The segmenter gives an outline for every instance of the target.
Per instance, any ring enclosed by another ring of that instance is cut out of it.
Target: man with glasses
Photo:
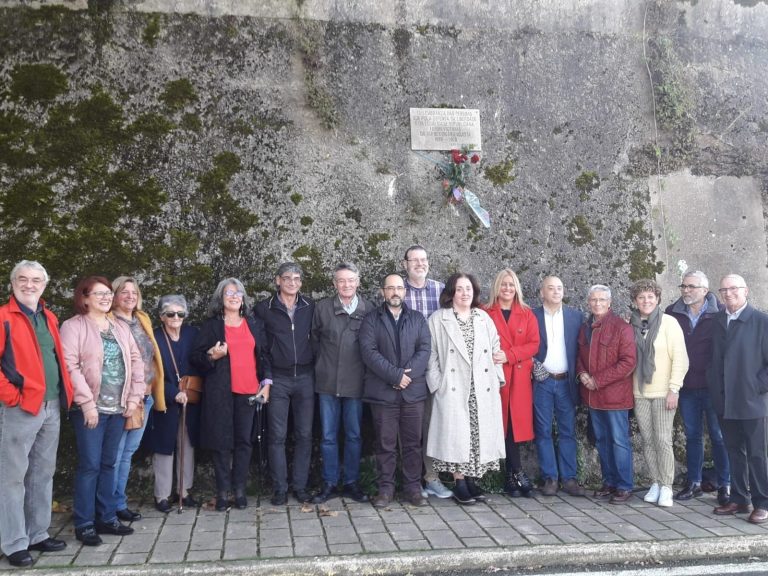
[[[333,284],[337,294],[316,303],[311,332],[315,353],[315,389],[318,394],[322,432],[321,444],[323,488],[312,501],[317,504],[339,496],[338,485],[340,476],[343,482],[342,495],[358,502],[368,502],[368,497],[358,485],[362,444],[361,433],[363,380],[365,368],[361,358],[358,337],[363,318],[374,307],[357,292],[360,282],[359,270],[353,263],[341,263],[333,271]],[[344,450],[343,465],[340,470],[338,437],[340,425],[344,427]]]
[[[731,469],[731,492],[729,502],[714,509],[715,515],[730,515],[750,512],[750,497],[753,510],[748,518],[749,522],[756,524],[768,523],[768,315],[753,308],[747,301],[749,291],[743,277],[730,273],[721,279],[719,293],[726,307],[714,317],[712,362],[707,374],[712,403],[719,418]]]
[[[609,286],[595,285],[590,288],[587,300],[591,314],[580,330],[578,340],[577,377],[581,384],[581,397],[584,404],[588,406],[602,473],[602,487],[594,492],[595,498],[617,504],[625,503],[631,498],[633,483],[633,465],[628,412],[634,405],[632,374],[636,365],[636,345],[632,326],[611,310],[611,292]]]
[[[429,268],[429,262],[426,250],[421,245],[412,245],[406,250],[402,264],[406,272],[404,301],[410,309],[419,312],[427,319],[440,308],[439,298],[444,288],[444,283],[428,278]],[[423,444],[424,488],[422,492],[425,498],[431,495],[444,499],[451,498],[453,494],[448,488],[443,485],[434,469],[432,458],[426,455],[426,448],[432,408],[432,394],[428,392],[423,420],[424,429],[422,435]]]
[[[689,366],[679,397],[679,405],[686,436],[687,484],[674,498],[678,500],[687,500],[701,495],[702,469],[704,461],[703,424],[706,417],[717,479],[717,498],[720,505],[728,504],[730,494],[730,474],[728,458],[717,416],[712,406],[707,385],[706,372],[711,362],[712,344],[712,333],[716,315],[722,308],[714,293],[709,291],[708,277],[702,271],[687,271],[683,277],[680,286],[681,297],[666,309],[666,313],[676,318],[684,333],[686,347],[689,359]]]
[[[48,273],[38,262],[23,260],[14,267],[10,275],[12,294],[8,303],[0,308],[0,456],[0,540],[3,552],[11,565],[19,567],[30,566],[34,561],[29,551],[49,552],[62,550],[67,546],[64,541],[49,537],[48,530],[51,520],[52,491],[60,429],[60,407],[69,408],[73,398],[72,386],[64,363],[57,318],[45,306],[41,296],[48,282]]]
[[[287,436],[289,408],[293,417],[294,452],[293,463],[293,486],[295,499],[303,503],[310,502],[312,497],[307,488],[312,446],[312,428],[314,408],[314,357],[310,339],[314,302],[300,293],[302,281],[302,270],[296,263],[286,262],[279,266],[275,279],[278,293],[256,304],[254,312],[264,323],[267,336],[267,347],[272,370],[272,382],[269,394],[269,408],[267,412],[269,465],[274,491],[271,503],[276,506],[286,504],[288,486],[285,444]]]

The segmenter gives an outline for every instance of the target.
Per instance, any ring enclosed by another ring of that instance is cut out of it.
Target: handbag
[[[534,381],[541,382],[545,380],[550,377],[550,374],[541,362],[535,358],[533,360],[533,367],[532,374]]]
[[[187,396],[187,404],[197,404],[200,402],[203,389],[203,380],[200,376],[186,375],[181,378],[170,341],[167,333],[163,327],[163,333],[165,337],[177,379],[179,391],[184,392]]]
[[[143,398],[139,403],[131,416],[125,419],[124,428],[126,430],[133,430],[140,429],[144,426],[145,410],[145,404]]]

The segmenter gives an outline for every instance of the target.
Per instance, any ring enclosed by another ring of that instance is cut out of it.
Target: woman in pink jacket
[[[85,545],[94,546],[103,542],[98,534],[128,535],[134,530],[120,523],[116,515],[117,502],[114,493],[117,453],[126,418],[131,417],[145,394],[144,368],[139,349],[128,327],[116,321],[110,313],[113,295],[109,281],[104,277],[92,276],[81,281],[75,289],[74,306],[77,314],[61,325],[61,337],[65,361],[73,385],[75,406],[71,416],[75,432],[78,451],[78,464],[76,469],[73,514],[76,538]]]

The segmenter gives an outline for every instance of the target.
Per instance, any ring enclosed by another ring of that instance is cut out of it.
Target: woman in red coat
[[[537,320],[529,307],[524,302],[519,279],[513,270],[505,269],[497,274],[492,287],[487,311],[494,322],[500,337],[501,349],[496,360],[503,364],[506,383],[500,390],[502,403],[506,454],[506,477],[504,491],[512,497],[529,496],[534,486],[522,469],[519,445],[534,438],[533,423],[533,401],[531,376],[534,356],[538,351],[540,339]]]

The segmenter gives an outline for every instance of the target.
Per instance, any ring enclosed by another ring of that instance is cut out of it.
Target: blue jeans
[[[679,406],[684,426],[686,439],[687,481],[693,483],[700,483],[702,479],[702,470],[704,458],[703,427],[704,416],[706,416],[707,426],[711,443],[713,459],[717,476],[718,486],[730,485],[730,472],[729,461],[718,418],[712,406],[708,389],[692,389],[682,388],[679,397]]]
[[[556,380],[549,378],[541,382],[534,383],[534,420],[535,440],[542,477],[557,481],[559,477],[563,481],[574,479],[577,473],[577,445],[575,437],[575,407],[571,399],[568,380]],[[552,432],[554,417],[557,421],[557,442],[559,451],[556,458],[555,443]]]
[[[288,492],[288,474],[285,445],[288,434],[288,418],[290,409],[293,416],[294,453],[293,462],[293,489],[297,491],[306,490],[310,465],[312,446],[312,430],[314,411],[314,376],[312,371],[295,376],[273,375],[273,383],[270,391],[269,406],[267,412],[269,465],[274,492]]]
[[[632,490],[633,484],[633,466],[632,451],[629,436],[629,425],[628,410],[599,410],[590,408],[590,415],[600,461],[604,485],[627,491]]]
[[[329,394],[318,394],[319,408],[322,430],[321,450],[323,467],[322,474],[324,483],[335,485],[339,482],[339,449],[338,442],[339,428],[343,421],[344,432],[343,485],[358,482],[362,444],[360,432],[363,406],[361,399],[339,397]]]
[[[73,519],[76,529],[93,525],[95,521],[110,523],[116,519],[116,500],[114,494],[114,489],[118,446],[124,429],[125,420],[121,414],[108,415],[100,413],[97,426],[93,429],[86,429],[83,415],[80,410],[73,410],[71,415],[77,443],[78,461],[75,476],[73,512]]]
[[[142,428],[131,430],[124,430],[118,447],[117,466],[114,488],[117,510],[125,510],[127,507],[127,501],[126,488],[131,467],[131,463],[132,457],[140,445],[154,401],[153,396],[149,395],[144,399],[145,411],[145,416]]]

